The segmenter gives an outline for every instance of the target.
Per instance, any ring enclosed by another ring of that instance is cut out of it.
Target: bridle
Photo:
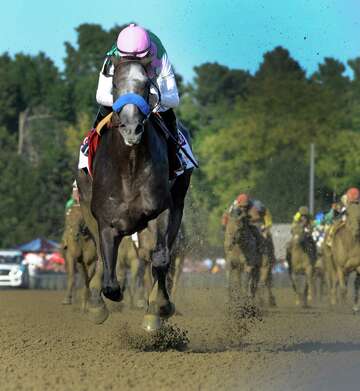
[[[161,100],[161,94],[159,89],[156,83],[152,79],[147,76],[146,86],[149,92],[147,99],[140,95],[132,92],[120,95],[114,103],[112,107],[114,112],[119,113],[126,104],[135,104],[144,115],[145,116],[141,124],[144,126],[147,121],[148,121],[151,114],[153,112],[160,106]],[[140,64],[143,68],[146,74],[147,74],[146,66],[141,60],[133,58],[126,58],[121,59],[117,66],[121,66],[121,64],[130,63],[135,63]],[[151,107],[148,101],[149,100],[150,90],[152,86],[156,91],[158,99],[155,105]],[[115,75],[115,69],[114,72]]]

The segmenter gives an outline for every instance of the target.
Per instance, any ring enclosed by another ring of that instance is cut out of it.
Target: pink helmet
[[[148,32],[143,28],[134,24],[130,24],[130,25],[122,30],[119,34],[117,40],[117,46],[122,56],[135,56],[140,58],[145,57],[148,53],[150,49],[151,43]]]

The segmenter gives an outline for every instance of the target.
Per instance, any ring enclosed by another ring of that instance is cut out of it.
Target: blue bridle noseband
[[[120,96],[117,99],[114,103],[112,107],[114,112],[120,112],[123,107],[128,104],[132,104],[136,105],[143,114],[147,117],[148,117],[151,111],[150,105],[149,104],[141,95],[134,93],[127,93]]]

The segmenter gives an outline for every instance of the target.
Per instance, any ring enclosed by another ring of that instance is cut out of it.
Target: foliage
[[[200,258],[208,254],[220,254],[222,250],[222,234],[219,218],[239,192],[245,191],[262,200],[271,209],[275,222],[288,222],[299,205],[307,203],[309,144],[316,143],[316,208],[327,208],[335,193],[338,198],[348,186],[360,185],[360,159],[358,153],[360,146],[360,58],[348,60],[348,65],[354,74],[352,78],[345,75],[345,65],[333,58],[325,58],[313,75],[307,76],[304,70],[285,48],[277,47],[265,54],[254,75],[243,69],[233,69],[217,63],[207,63],[196,66],[194,82],[185,84],[180,74],[176,74],[181,96],[181,104],[176,113],[190,130],[195,151],[200,163],[200,170],[195,170],[185,212],[186,232],[192,243],[194,256]],[[0,143],[1,197],[0,246],[12,246],[40,235],[58,239],[61,235],[65,202],[70,192],[80,143],[91,125],[97,110],[95,95],[98,76],[105,54],[112,45],[121,26],[115,26],[108,31],[98,24],[82,24],[76,28],[77,43],[65,42],[66,54],[62,73],[44,52],[33,56],[19,53],[12,57],[5,53],[0,56]],[[28,120],[23,129],[26,139],[23,149],[18,154],[20,120],[26,113]]]

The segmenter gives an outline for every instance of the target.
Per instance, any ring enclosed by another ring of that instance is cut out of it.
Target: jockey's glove
[[[89,142],[88,138],[86,138],[80,148],[82,153],[86,156],[88,156],[89,152]]]
[[[150,93],[149,96],[149,104],[152,110],[156,109],[160,104],[160,100],[158,95],[155,93]]]

